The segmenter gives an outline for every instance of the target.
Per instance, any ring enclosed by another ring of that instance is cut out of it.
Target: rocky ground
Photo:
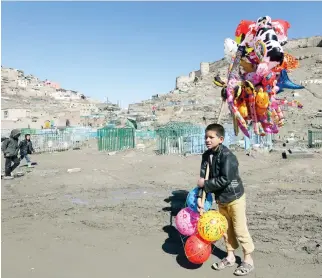
[[[187,262],[184,255],[182,243],[178,233],[172,224],[173,217],[184,203],[186,193],[195,186],[199,171],[200,157],[157,156],[150,150],[142,152],[132,150],[111,155],[97,152],[94,145],[85,149],[48,154],[33,155],[32,159],[39,164],[27,174],[26,167],[20,167],[19,171],[25,171],[26,175],[11,181],[2,181],[2,273],[4,277],[63,278],[82,277],[186,277],[233,277],[233,269],[216,272],[211,269],[211,264],[223,256],[224,245],[221,241],[217,242],[211,258],[203,266],[196,266]],[[263,154],[254,152],[252,156],[246,156],[244,152],[237,152],[246,189],[249,227],[256,246],[254,255],[256,270],[248,277],[322,277],[322,190],[321,153],[313,153],[311,158],[281,159],[280,153]],[[69,168],[81,168],[80,172],[67,173]]]

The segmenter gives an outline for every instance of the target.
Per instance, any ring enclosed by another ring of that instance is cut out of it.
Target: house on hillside
[[[55,98],[57,100],[66,100],[64,101],[78,100],[82,99],[82,94],[79,93],[75,91],[67,90],[66,90],[62,88],[58,88],[60,89],[56,89],[56,91],[51,94],[53,98]]]
[[[24,128],[29,126],[31,122],[30,111],[29,109],[19,108],[5,108],[1,109],[1,128],[4,129]]]
[[[82,103],[80,106],[80,115],[83,116],[88,116],[93,114],[97,114],[99,111],[99,109],[95,104],[91,103]]]
[[[84,126],[98,127],[102,127],[106,125],[106,119],[105,115],[101,114],[90,114],[92,115],[81,116],[81,124]]]
[[[5,109],[1,109],[1,120],[17,121],[17,120],[26,118],[30,118],[30,111],[29,109],[19,108],[3,108]]]
[[[60,85],[57,83],[46,79],[44,82],[44,85],[50,87],[54,88],[55,89],[60,89]]]
[[[58,126],[79,126],[81,125],[81,121],[80,112],[75,110],[76,111],[72,111],[66,110],[58,113],[56,118],[55,121],[55,125]]]
[[[28,85],[28,81],[25,79],[18,79],[17,82],[18,86],[26,88],[25,87]]]

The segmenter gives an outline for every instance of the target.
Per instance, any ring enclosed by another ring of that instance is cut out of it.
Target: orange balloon
[[[192,263],[197,264],[201,264],[205,262],[210,257],[211,251],[211,243],[204,240],[198,235],[197,234],[189,237],[186,243],[184,248],[187,259]]]
[[[299,67],[299,63],[297,59],[293,56],[287,53],[284,53],[284,59],[282,65],[276,67],[272,69],[272,71],[277,72],[279,72],[284,69],[288,71],[291,70],[295,69]]]

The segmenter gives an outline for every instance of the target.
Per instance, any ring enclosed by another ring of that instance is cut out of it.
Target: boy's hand
[[[202,203],[201,202],[201,198],[198,198],[197,201],[197,209],[201,216],[205,211],[204,210],[204,207]]]
[[[204,186],[205,179],[203,178],[199,178],[198,183],[197,182],[198,187],[203,188]]]

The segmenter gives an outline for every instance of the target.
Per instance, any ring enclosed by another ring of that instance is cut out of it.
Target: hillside
[[[117,105],[109,104],[103,104],[93,100],[78,92],[61,88],[55,83],[47,80],[43,81],[32,75],[25,75],[24,71],[7,68],[1,68],[1,89],[2,109],[13,108],[22,108],[31,110],[31,117],[43,118],[40,122],[47,119],[49,115],[55,115],[62,111],[81,111],[80,116],[85,108],[86,113],[94,107],[93,111],[105,114],[105,121],[116,123],[121,126],[125,125],[126,118],[135,119],[139,124],[139,128],[153,128],[171,121],[187,121],[199,124],[206,124],[217,120],[221,104],[220,89],[213,84],[213,79],[218,73],[221,77],[226,78],[228,64],[224,58],[219,61],[208,63],[201,63],[200,70],[191,72],[186,76],[179,76],[176,80],[176,88],[167,94],[154,96],[150,99],[138,103],[130,104],[127,111],[121,111]],[[284,112],[286,119],[286,124],[281,130],[280,135],[285,136],[291,132],[300,138],[306,137],[307,129],[311,127],[318,128],[322,127],[321,117],[317,117],[317,112],[322,109],[322,36],[288,41],[285,50],[299,59],[300,67],[288,75],[294,83],[305,85],[305,89],[293,91],[286,90],[278,96],[285,97],[290,100],[296,99],[304,105],[304,109],[290,108]],[[222,121],[230,124],[231,120],[227,107],[225,107]],[[156,117],[152,112],[152,106],[156,106]]]
[[[43,81],[32,75],[25,75],[24,71],[16,69],[1,67],[1,87],[2,107],[10,108],[15,107],[38,109],[42,109],[45,108],[50,110],[53,109],[55,110],[57,105],[70,107],[70,100],[83,103],[100,103],[95,101],[76,91],[64,89],[59,86],[59,84],[46,80]],[[42,107],[44,105],[47,107]]]
[[[198,124],[210,123],[216,120],[218,116],[221,104],[220,89],[212,83],[213,79],[217,74],[225,78],[228,64],[223,58],[222,60],[208,64],[208,70],[206,63],[201,63],[201,70],[192,72],[187,76],[177,78],[177,88],[169,93],[164,95],[154,96],[152,99],[133,104],[129,106],[129,114],[134,116],[139,115],[141,119],[150,118],[152,113],[151,108],[153,105],[157,106],[156,117],[155,119],[159,125],[171,121],[189,121]],[[295,83],[304,85],[305,89],[293,91],[287,89],[278,96],[285,97],[290,100],[295,99],[304,105],[304,109],[299,109],[291,107],[284,111],[286,119],[286,125],[282,129],[280,134],[282,136],[292,132],[299,137],[306,137],[307,129],[318,122],[319,118],[316,118],[318,110],[322,109],[322,36],[292,40],[284,47],[285,51],[295,56],[300,61],[300,67],[289,74],[290,79]],[[227,107],[223,119],[224,122],[231,122]]]
[[[67,118],[74,125],[79,125],[88,124],[88,120],[82,121],[80,117],[90,117],[99,113],[102,120],[98,123],[93,120],[95,125],[103,126],[108,119],[115,116],[120,109],[117,104],[107,103],[102,103],[90,98],[79,92],[62,88],[59,84],[48,80],[42,80],[32,75],[27,75],[21,70],[1,67],[1,109],[6,110],[11,109],[28,111],[28,113],[21,112],[19,115],[14,112],[8,112],[12,117],[2,115],[2,128],[8,129],[25,127],[29,126],[35,128],[39,128],[48,120],[53,120],[56,125],[65,125]]]

